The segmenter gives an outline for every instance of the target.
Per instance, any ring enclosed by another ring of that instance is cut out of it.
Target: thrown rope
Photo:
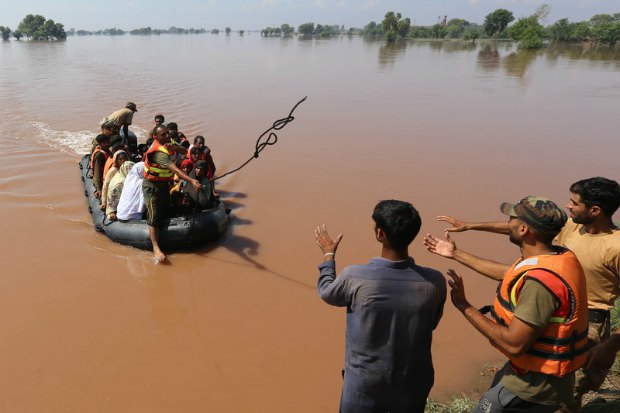
[[[213,181],[214,182],[224,177],[239,171],[253,160],[259,157],[260,152],[268,146],[274,145],[277,143],[278,137],[274,131],[278,131],[294,120],[293,113],[299,105],[307,99],[307,96],[294,105],[287,117],[275,121],[272,126],[260,135],[255,146],[255,151],[252,157],[251,157],[240,166],[224,174],[214,178]],[[267,134],[267,139],[263,141],[263,139]]]

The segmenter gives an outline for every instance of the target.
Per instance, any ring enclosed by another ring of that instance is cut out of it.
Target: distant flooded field
[[[422,213],[424,233],[442,235],[445,226],[434,218],[446,214],[470,220],[500,220],[499,203],[541,194],[565,205],[571,182],[598,174],[617,180],[620,143],[617,124],[620,95],[620,48],[596,49],[587,44],[553,45],[538,51],[517,50],[513,44],[422,41],[388,44],[356,37],[316,40],[265,38],[253,33],[244,35],[73,37],[58,43],[0,42],[0,100],[4,115],[0,131],[0,193],[2,269],[0,279],[0,412],[118,411],[331,412],[338,408],[344,352],[345,310],[325,305],[315,291],[321,255],[312,236],[315,225],[325,223],[330,231],[345,234],[336,258],[338,267],[364,262],[381,252],[372,232],[371,210],[378,200],[393,198],[411,201]],[[295,111],[295,120],[278,133],[279,139],[246,168],[216,184],[233,215],[231,230],[218,242],[190,253],[173,253],[169,265],[154,265],[149,253],[118,245],[93,230],[77,166],[104,117],[133,100],[139,106],[131,128],[143,143],[156,113],[176,122],[189,139],[204,134],[220,174],[236,167],[253,155],[256,138],[305,96],[309,98]],[[449,304],[434,337],[435,384],[431,397],[442,399],[453,393],[472,391],[479,385],[481,367],[503,359]],[[445,270],[454,266],[464,274],[470,301],[481,306],[492,301],[495,284],[451,261],[442,260],[425,251],[420,235],[410,251],[419,264]],[[519,251],[500,235],[465,233],[454,236],[459,247],[485,257],[511,262]]]

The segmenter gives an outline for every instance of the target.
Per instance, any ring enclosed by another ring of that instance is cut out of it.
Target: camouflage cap
[[[567,219],[566,213],[552,201],[547,198],[536,196],[529,196],[522,199],[515,205],[504,201],[500,206],[500,210],[503,214],[518,218],[537,231],[545,233],[558,233],[566,223]]]
[[[137,112],[137,107],[135,103],[133,102],[127,102],[127,103],[125,107],[133,111],[133,112]]]

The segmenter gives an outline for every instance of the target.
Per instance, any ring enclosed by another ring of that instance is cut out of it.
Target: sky
[[[286,23],[296,27],[303,23],[310,22],[327,25],[343,25],[347,27],[362,27],[371,21],[380,22],[387,11],[399,12],[417,25],[431,25],[437,23],[438,17],[446,15],[450,18],[463,18],[471,22],[482,23],[487,14],[498,8],[511,10],[516,18],[531,15],[537,7],[545,3],[551,5],[551,13],[543,24],[549,24],[566,17],[572,21],[587,20],[596,13],[620,13],[620,0],[38,0],[0,0],[0,24],[15,29],[26,14],[41,14],[46,18],[64,24],[65,28],[96,30],[114,27],[125,30],[149,26],[153,28],[166,29],[172,26],[187,28],[223,29],[228,26],[235,30],[254,30]]]

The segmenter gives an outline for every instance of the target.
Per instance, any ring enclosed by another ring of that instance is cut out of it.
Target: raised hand
[[[461,232],[469,230],[468,224],[464,222],[450,216],[438,216],[436,220],[446,222],[452,225],[452,227],[445,230],[448,232]]]
[[[469,304],[466,298],[465,293],[464,284],[461,276],[453,269],[449,269],[447,274],[451,279],[447,281],[451,289],[450,293],[451,295],[451,300],[455,307],[461,311],[465,308],[469,306]]]
[[[424,244],[429,252],[448,258],[454,258],[455,253],[456,249],[456,244],[451,238],[447,230],[445,233],[446,240],[442,240],[435,237],[429,234],[424,237]]]
[[[323,253],[333,255],[336,251],[341,240],[343,236],[342,233],[338,235],[335,240],[330,237],[326,229],[325,223],[321,226],[317,226],[315,229],[315,236],[317,244]]]

